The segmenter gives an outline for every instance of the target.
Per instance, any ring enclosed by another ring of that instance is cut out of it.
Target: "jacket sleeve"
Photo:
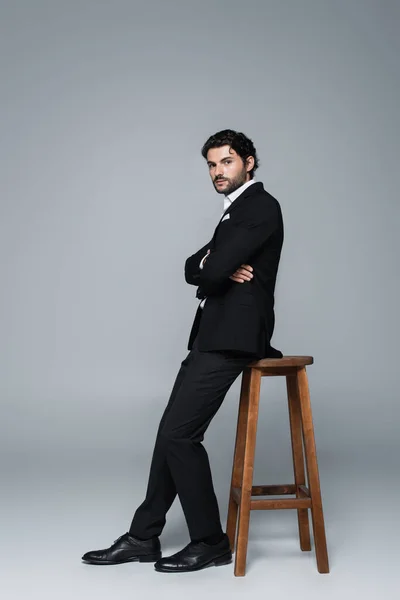
[[[198,284],[206,295],[219,294],[225,287],[227,281],[234,284],[229,278],[241,265],[250,261],[252,256],[256,254],[270,238],[281,226],[281,215],[279,206],[277,202],[269,202],[259,211],[256,206],[249,210],[243,211],[240,217],[235,215],[235,219],[232,223],[230,234],[216,249],[212,250],[204,264],[203,270],[199,270]]]
[[[192,255],[186,260],[184,269],[185,279],[188,284],[199,285],[200,263],[207,251],[211,246],[211,239],[209,243],[204,246],[194,254]]]

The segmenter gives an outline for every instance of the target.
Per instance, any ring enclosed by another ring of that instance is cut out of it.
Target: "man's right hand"
[[[251,281],[253,277],[253,269],[250,265],[244,264],[242,264],[235,272],[234,274],[229,277],[232,280],[239,283],[243,283],[247,281]]]

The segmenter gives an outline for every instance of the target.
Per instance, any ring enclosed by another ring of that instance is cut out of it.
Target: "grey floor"
[[[219,597],[222,592],[234,597],[246,591],[263,593],[275,599],[291,597],[313,599],[367,597],[396,598],[400,581],[398,543],[399,529],[397,460],[387,460],[387,453],[360,448],[358,454],[346,451],[337,452],[335,466],[321,439],[319,459],[331,573],[323,575],[317,572],[314,550],[303,554],[299,548],[295,511],[252,512],[246,577],[237,579],[233,574],[233,565],[206,569],[196,573],[170,575],[155,572],[153,564],[134,564],[100,567],[83,564],[80,560],[82,553],[90,549],[106,547],[126,530],[135,507],[141,500],[146,479],[148,455],[135,462],[119,453],[100,461],[92,457],[82,459],[35,454],[18,459],[2,480],[2,502],[1,587],[2,597],[11,600],[23,598],[46,600],[93,598],[100,600],[120,597],[135,598],[139,592],[158,593],[176,598],[186,597],[189,592],[192,598]],[[188,542],[188,534],[178,499],[171,509],[161,540],[164,556],[177,551]],[[214,477],[223,520],[226,516],[229,451],[221,458],[213,445],[208,454],[215,465]],[[273,469],[271,481],[257,479],[259,483],[289,483],[288,471],[281,479]],[[366,476],[364,465],[368,465],[370,477]]]

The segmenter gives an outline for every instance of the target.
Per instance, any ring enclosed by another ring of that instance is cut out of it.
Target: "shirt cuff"
[[[201,260],[199,267],[201,269],[203,269],[204,263],[205,258],[209,255],[207,253]]]

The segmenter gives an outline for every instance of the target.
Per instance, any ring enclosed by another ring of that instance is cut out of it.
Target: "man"
[[[121,536],[107,549],[88,552],[82,557],[85,562],[96,564],[114,564],[132,561],[155,562],[155,570],[163,572],[183,572],[227,564],[233,560],[229,540],[222,528],[207,453],[202,443],[206,429],[221,405],[229,388],[248,363],[261,357],[282,357],[282,353],[270,345],[274,324],[274,290],[283,240],[283,224],[280,205],[253,176],[258,164],[256,150],[251,140],[242,133],[231,130],[223,130],[210,137],[202,149],[215,190],[224,196],[224,212],[210,242],[185,261],[185,278],[187,283],[197,286],[197,298],[202,299],[196,313],[188,344],[189,353],[182,363],[158,429],[145,499],[135,512],[129,531]],[[162,558],[159,537],[166,522],[166,514],[178,494],[191,537],[190,543],[174,555]]]

